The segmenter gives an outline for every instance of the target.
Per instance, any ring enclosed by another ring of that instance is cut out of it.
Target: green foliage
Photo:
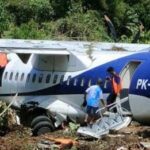
[[[93,40],[98,39],[99,41],[106,40],[110,40],[106,32],[106,30],[103,25],[102,19],[99,16],[95,11],[89,11],[85,13],[75,13],[72,17],[72,15],[67,17],[63,19],[60,19],[58,20],[56,26],[58,35],[59,34],[64,34],[64,35],[73,39],[76,37],[76,38],[86,40]]]
[[[80,126],[80,124],[77,124],[70,122],[69,125],[70,130],[73,132],[77,131],[77,130]]]
[[[79,1],[75,0],[72,0],[70,4],[70,7],[68,13],[70,15],[72,15],[76,13],[83,13],[83,9],[85,9],[85,6],[84,8],[82,0],[77,0]]]
[[[149,31],[150,27],[150,1],[149,0],[145,0],[140,3],[138,3],[133,6],[135,11],[136,11],[139,17],[139,19],[144,25],[147,31],[147,28]]]
[[[29,6],[33,12],[33,19],[34,19],[40,23],[40,22],[45,21],[51,20],[54,15],[53,9],[49,1],[50,0],[29,0]]]
[[[142,33],[140,40],[143,44],[144,43],[150,44],[150,30],[148,31],[144,31],[146,32]]]
[[[69,134],[73,135],[72,136],[76,135],[77,130],[80,126],[80,124],[76,124],[71,122],[69,124]]]
[[[5,8],[5,4],[3,0],[0,0],[0,37],[1,37],[5,29],[6,31],[8,29],[9,17],[7,12]]]
[[[118,41],[123,42],[131,42],[136,34],[139,30],[139,23],[142,22],[144,26],[144,32],[142,32],[139,42],[145,43],[149,43],[150,16],[150,4],[149,0],[112,0],[61,0],[0,0],[0,36],[7,38],[14,38],[37,39],[72,39],[83,40],[106,41],[113,41],[107,24],[104,19],[104,13],[108,16],[114,24],[117,34]]]
[[[6,32],[5,31],[4,37],[7,37],[17,39],[41,39],[45,37],[45,34],[43,30],[41,28],[40,30],[37,23],[36,23],[32,20],[26,24],[25,23],[18,27],[17,27],[13,24],[10,25],[10,30]]]
[[[20,23],[25,23],[29,21],[32,18],[33,12],[31,8],[30,6],[29,8],[29,0],[8,0],[7,7],[6,5],[7,10],[10,14],[12,17],[13,22],[18,25],[22,24]]]
[[[53,8],[54,14],[54,18],[57,18],[64,17],[69,9],[70,4],[70,0],[50,0],[52,8]]]
[[[53,10],[50,4],[49,0],[22,0],[12,1],[10,0],[10,1],[7,6],[7,10],[11,13],[14,18],[16,24],[19,25],[23,23],[27,23],[28,22],[32,19],[33,19],[38,22],[46,21],[52,19],[52,16],[54,16]]]

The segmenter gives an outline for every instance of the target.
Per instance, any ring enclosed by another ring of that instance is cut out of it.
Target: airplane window
[[[22,73],[20,80],[21,81],[23,81],[24,77],[24,73]]]
[[[41,83],[43,78],[43,74],[40,74],[39,79],[39,83]]]
[[[84,81],[86,80],[82,79],[81,82],[81,86],[84,86]]]
[[[55,84],[57,82],[58,76],[59,75],[55,75],[53,79],[53,84]]]
[[[17,72],[15,76],[15,80],[18,80],[19,73]]]
[[[60,82],[62,84],[64,79],[64,75],[61,75]]]
[[[51,74],[48,74],[46,78],[46,83],[49,83],[50,82]]]
[[[9,79],[10,80],[12,80],[13,76],[13,72],[11,72]]]
[[[28,74],[27,77],[26,82],[29,82],[30,78],[30,74]]]
[[[88,85],[89,86],[91,86],[92,82],[91,84],[91,80],[90,78]]]
[[[34,83],[36,79],[36,74],[33,74],[32,81]]]
[[[78,85],[77,84],[78,80],[76,77],[74,80],[74,86]]]
[[[67,83],[68,86],[70,84],[71,76],[68,76]]]
[[[6,72],[4,77],[5,81],[7,78],[8,72]]]

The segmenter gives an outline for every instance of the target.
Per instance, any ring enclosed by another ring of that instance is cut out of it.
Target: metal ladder
[[[127,97],[121,100],[115,100],[117,101],[113,103],[102,108],[97,111],[97,113],[100,113],[100,119],[99,119],[92,125],[91,125],[84,127],[80,127],[77,131],[78,134],[85,136],[91,136],[97,138],[101,138],[102,135],[108,134],[110,130],[115,129],[113,130],[118,130],[122,128],[127,127],[130,123],[132,119],[131,115],[132,115],[131,113],[122,107],[121,106],[121,102],[124,102],[128,100],[128,97]],[[115,108],[117,109],[117,112],[115,113],[111,111]],[[108,108],[110,108],[109,111],[107,111],[104,113],[101,112],[107,109]]]

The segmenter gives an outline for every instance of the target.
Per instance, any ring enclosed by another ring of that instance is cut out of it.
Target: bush
[[[8,13],[5,8],[5,3],[1,0],[0,1],[0,38],[1,38],[4,31],[8,29],[9,19],[10,19],[8,15]]]
[[[107,31],[108,27],[103,18],[104,14],[107,14],[113,23],[117,33],[118,41],[121,42],[131,42],[133,38],[137,32],[139,28],[139,23],[142,22],[146,30],[143,32],[139,42],[144,42],[149,43],[150,15],[150,5],[149,0],[141,1],[143,0],[132,0],[134,1],[126,0],[95,0],[97,1],[89,0],[12,0],[0,0],[0,36],[7,38],[14,38],[37,39],[49,39],[53,38],[58,39],[73,39],[84,40],[107,41],[113,41],[109,30]]]
[[[9,31],[5,32],[3,37],[7,37],[17,39],[43,39],[45,36],[45,34],[43,30],[41,29],[39,29],[39,25],[35,22],[32,19],[31,21],[26,24],[26,23],[21,25],[20,27],[17,27],[13,24],[11,24],[9,28],[11,29]]]
[[[108,36],[106,30],[106,28],[104,28],[102,18],[94,11],[89,11],[85,13],[76,13],[73,15],[67,16],[66,18],[62,19],[60,19],[56,21],[55,34],[60,35],[64,35],[65,37],[69,37],[70,39],[87,40],[100,40],[98,41],[106,40],[110,41],[111,40]]]

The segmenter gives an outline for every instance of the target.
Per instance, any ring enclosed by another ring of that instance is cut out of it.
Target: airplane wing
[[[11,53],[16,53],[20,54],[18,53],[25,54],[32,54],[47,55],[68,55],[70,54],[67,50],[66,48],[53,48],[45,49],[41,48],[37,49],[32,49],[34,48],[30,49],[24,48],[25,49],[21,48],[12,48],[4,47],[0,47],[0,51],[2,52]]]
[[[96,42],[77,41],[62,41],[44,40],[33,40],[7,39],[0,39],[0,51],[11,53],[10,52],[25,54],[43,54],[48,55],[46,54],[53,55],[69,55],[70,53],[70,51],[85,52],[92,47],[93,50],[98,51],[104,51],[111,50],[113,51],[117,49],[118,50],[122,50],[134,52],[132,51],[140,51],[142,50],[150,47],[150,44],[140,44],[122,43],[114,43]]]
[[[31,54],[48,55],[68,55],[70,54],[66,47],[61,45],[60,46],[58,41],[57,44],[55,42],[51,42],[44,40],[46,41],[34,40],[15,40],[5,39],[1,39],[0,42],[0,51],[3,52],[10,53],[27,54]]]

